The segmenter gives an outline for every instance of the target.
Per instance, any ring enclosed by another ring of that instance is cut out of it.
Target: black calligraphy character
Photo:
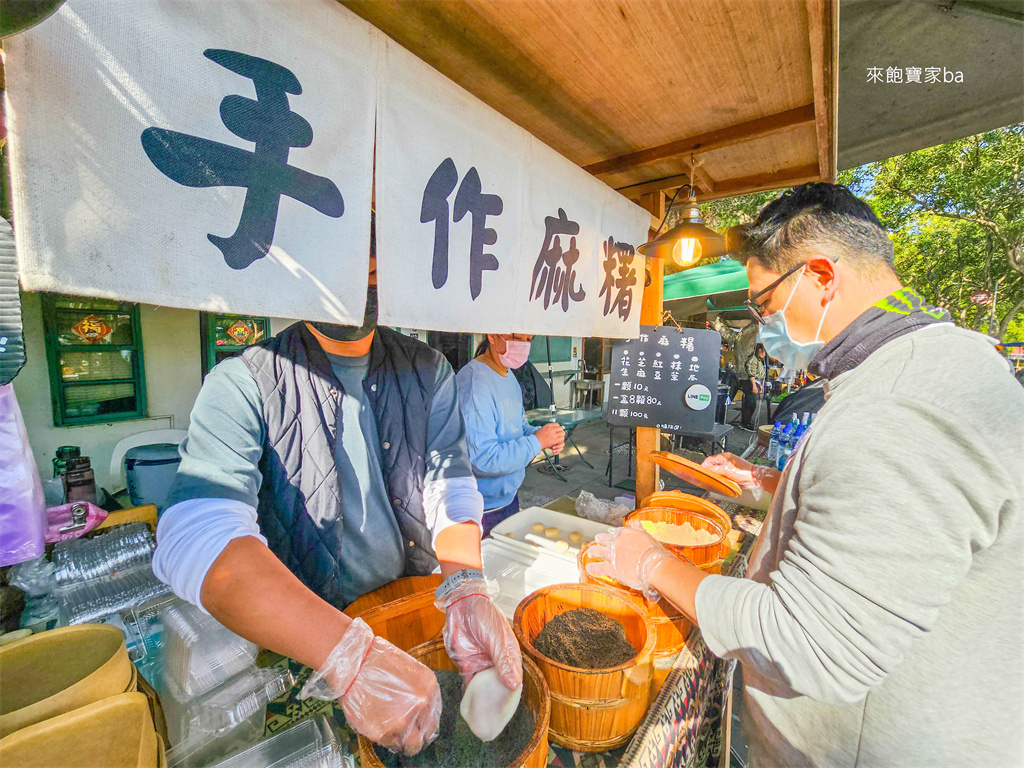
[[[635,251],[631,244],[617,243],[610,237],[602,245],[605,258],[602,262],[605,279],[598,297],[605,296],[603,313],[606,317],[612,310],[617,310],[620,318],[624,321],[628,319],[631,310],[633,297],[631,289],[637,282],[636,269],[631,266]],[[613,300],[613,289],[616,293]],[[616,278],[616,268],[618,273]]]
[[[464,178],[456,195],[453,208],[453,220],[459,222],[468,212],[471,216],[470,274],[470,288],[471,298],[475,300],[480,294],[482,287],[482,272],[487,271],[496,271],[500,265],[497,259],[492,253],[484,253],[484,246],[496,244],[497,235],[494,229],[486,227],[486,219],[487,215],[496,216],[502,213],[503,203],[501,197],[491,194],[483,194],[480,177],[475,167],[471,167]]]
[[[482,275],[484,271],[496,271],[500,264],[494,254],[484,252],[485,246],[496,244],[497,237],[496,230],[486,227],[486,216],[498,216],[504,210],[501,196],[482,193],[481,180],[475,167],[471,167],[460,185],[454,201],[452,213],[454,222],[461,221],[467,213],[471,214],[470,271],[470,294],[474,301],[482,291]],[[433,287],[438,290],[447,283],[449,268],[449,212],[448,199],[458,181],[458,173],[452,158],[446,158],[435,170],[425,187],[421,208],[421,223],[435,222],[435,228],[431,274]]]
[[[421,223],[435,222],[435,227],[431,275],[433,287],[438,290],[447,283],[448,274],[449,242],[449,207],[448,198],[454,190],[458,181],[457,170],[452,158],[446,158],[437,168],[428,181],[423,194],[421,209]]]
[[[290,70],[268,60],[229,50],[207,49],[203,55],[221,66],[253,81],[257,99],[234,95],[226,96],[220,103],[220,116],[225,126],[238,137],[256,143],[253,151],[174,131],[150,127],[140,135],[144,151],[158,169],[177,183],[192,187],[234,186],[248,189],[235,234],[227,238],[208,234],[208,239],[220,249],[228,266],[234,269],[244,269],[268,253],[273,241],[281,195],[286,195],[332,218],[338,218],[345,212],[341,192],[331,180],[287,164],[290,149],[310,146],[313,138],[312,128],[305,119],[290,110],[287,94],[302,94],[301,84]]]
[[[537,299],[543,296],[543,305],[546,310],[550,304],[561,304],[564,313],[568,311],[570,301],[579,302],[586,298],[586,293],[582,286],[573,287],[576,277],[575,264],[580,256],[575,237],[580,231],[579,223],[568,220],[565,210],[558,208],[558,217],[545,217],[545,237],[541,250],[534,267],[530,293],[531,300]],[[559,236],[570,236],[569,246],[564,252]]]

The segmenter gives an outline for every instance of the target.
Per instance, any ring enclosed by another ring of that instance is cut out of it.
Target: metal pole
[[[552,398],[552,402],[549,409],[554,413],[557,409],[555,402],[555,398],[553,378],[552,363],[550,345],[550,336],[545,335],[545,339],[547,358],[549,385],[551,388]]]

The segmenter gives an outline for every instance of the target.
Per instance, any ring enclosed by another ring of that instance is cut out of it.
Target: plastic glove
[[[743,488],[755,490],[764,488],[764,479],[775,471],[767,467],[753,464],[731,453],[723,453],[706,458],[701,466],[735,482]]]
[[[522,685],[522,659],[520,649],[511,625],[490,599],[486,582],[475,579],[463,582],[435,605],[446,613],[443,637],[448,655],[457,666],[466,685],[479,671],[493,667],[504,685],[512,690]]]
[[[434,672],[380,637],[375,637],[367,624],[361,619],[355,619],[324,663],[309,679],[303,687],[299,697],[338,700],[347,720],[358,733],[392,751],[408,755],[416,754],[437,738],[442,704],[440,690]]]
[[[601,561],[587,564],[587,572],[596,577],[609,577],[630,588],[640,590],[653,601],[661,597],[650,584],[656,567],[673,555],[654,538],[642,530],[627,527],[599,534],[595,538],[595,544],[587,551]]]

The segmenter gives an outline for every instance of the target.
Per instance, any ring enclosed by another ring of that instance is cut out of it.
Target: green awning
[[[736,291],[746,291],[749,285],[745,266],[732,259],[724,259],[720,261],[683,271],[664,277],[664,302],[707,296]]]

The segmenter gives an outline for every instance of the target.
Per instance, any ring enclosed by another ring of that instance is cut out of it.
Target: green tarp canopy
[[[745,266],[732,259],[724,259],[720,261],[683,271],[664,277],[664,302],[708,296],[737,291],[746,291],[749,285]]]
[[[742,306],[735,310],[747,297],[748,281],[745,268],[735,260],[726,258],[720,261],[668,275],[664,278],[664,296],[665,308],[678,320],[709,313],[725,314],[727,318],[743,318],[747,313]]]

